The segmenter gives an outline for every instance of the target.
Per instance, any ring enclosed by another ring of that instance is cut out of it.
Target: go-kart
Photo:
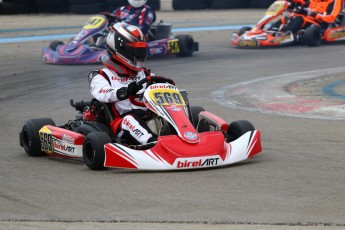
[[[108,32],[108,27],[113,23],[119,20],[109,13],[103,13],[91,17],[81,31],[66,44],[61,41],[52,41],[48,47],[44,47],[42,50],[43,61],[47,63],[56,64],[82,64],[97,63],[108,57],[107,50],[106,52],[105,38]],[[147,37],[147,57],[158,57],[168,55],[175,55],[181,57],[187,57],[192,55],[194,51],[198,51],[199,47],[197,42],[195,42],[191,35],[186,35],[182,34],[171,37],[171,31],[172,25],[169,23],[160,22],[152,25]]]
[[[20,133],[20,144],[29,156],[35,156],[45,155],[75,158],[83,158],[84,162],[90,169],[97,170],[110,167],[143,170],[174,170],[204,168],[216,167],[230,165],[250,158],[262,151],[260,136],[260,131],[254,129],[253,125],[249,121],[243,120],[235,121],[229,124],[216,115],[206,111],[201,106],[190,106],[186,90],[179,90],[175,85],[169,83],[153,83],[156,77],[148,77],[138,82],[139,85],[149,84],[142,96],[143,100],[130,97],[131,102],[137,106],[143,106],[147,108],[146,124],[152,131],[158,135],[157,141],[143,145],[137,145],[116,137],[108,124],[112,121],[114,116],[109,104],[100,102],[96,100],[75,102],[71,99],[71,104],[78,112],[75,120],[71,120],[60,126],[56,126],[53,120],[49,118],[33,119],[26,121]],[[86,113],[95,118],[88,121],[85,117]]]
[[[306,44],[309,46],[316,46],[320,45],[322,41],[329,42],[345,40],[345,13],[341,13],[338,17],[335,23],[330,24],[326,27],[322,26],[310,16],[306,14],[306,9],[301,4],[282,0],[274,1],[266,12],[265,16],[252,28],[247,26],[243,27],[237,32],[233,33],[232,38],[232,45],[236,47],[243,48],[270,47],[297,44]],[[295,34],[290,31],[284,31],[284,27],[288,24],[292,15],[301,16],[311,25],[305,29],[301,29]],[[284,18],[283,22],[279,28],[272,28],[272,25],[279,19]]]

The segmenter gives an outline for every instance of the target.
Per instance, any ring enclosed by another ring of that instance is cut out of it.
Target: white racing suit
[[[114,114],[114,121],[110,125],[117,137],[126,139],[128,138],[136,143],[134,144],[145,144],[154,140],[153,134],[137,114],[130,113],[133,109],[146,111],[148,108],[139,107],[132,104],[129,99],[119,100],[117,96],[117,92],[120,88],[127,87],[131,82],[140,80],[147,77],[143,71],[139,71],[135,78],[123,77],[118,76],[124,71],[121,66],[112,64],[114,65],[105,65],[109,68],[105,68],[91,72],[89,76],[90,92],[93,97],[99,101],[105,103],[112,103],[112,110]],[[142,88],[137,94],[143,93],[146,87],[146,82]]]

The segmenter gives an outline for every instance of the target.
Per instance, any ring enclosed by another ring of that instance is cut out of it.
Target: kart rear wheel
[[[92,132],[86,136],[83,146],[83,159],[86,165],[92,170],[98,170],[105,169],[104,164],[105,156],[104,145],[111,142],[111,138],[110,137],[107,133],[103,132]]]
[[[246,32],[251,30],[253,28],[249,27],[243,27],[239,30],[238,35],[241,36]]]
[[[180,50],[179,53],[175,54],[179,57],[188,57],[192,55],[195,49],[195,45],[194,40],[191,35],[178,35],[174,37],[177,39],[178,39],[179,49]]]
[[[55,126],[55,124],[53,120],[49,118],[39,118],[37,119],[31,119],[25,122],[25,123],[20,134],[20,144],[24,149],[26,153],[30,156],[38,156],[47,155],[42,151],[41,150],[41,143],[39,134],[39,130],[44,126],[46,125],[50,125]]]
[[[304,35],[304,40],[307,45],[311,47],[315,46],[319,46],[321,44],[322,34],[321,36],[322,31],[320,27],[318,26],[311,26],[306,29]]]
[[[227,142],[231,142],[234,141],[249,131],[252,131],[256,129],[254,127],[249,121],[245,120],[241,120],[230,123],[230,124],[227,130]]]
[[[59,45],[62,45],[65,44],[61,41],[52,41],[49,46],[49,48],[53,50],[53,51],[57,51],[56,50]]]

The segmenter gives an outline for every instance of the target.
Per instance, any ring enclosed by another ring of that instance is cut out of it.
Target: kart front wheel
[[[319,46],[321,43],[322,36],[321,34],[322,32],[320,27],[318,26],[311,26],[306,29],[304,35],[304,40],[307,45],[312,47],[315,46]]]
[[[39,134],[39,130],[44,126],[46,125],[50,125],[55,126],[55,124],[53,120],[49,118],[38,118],[36,119],[31,119],[25,122],[25,123],[20,134],[20,144],[24,149],[26,153],[30,156],[41,156],[46,154],[41,150],[41,143]]]
[[[103,132],[92,132],[86,136],[83,146],[83,159],[86,165],[92,170],[98,170],[105,169],[104,164],[105,156],[104,145],[111,142],[111,138],[110,137],[107,133]]]
[[[62,45],[65,44],[61,41],[54,41],[50,43],[49,48],[53,50],[53,51],[57,51],[56,50],[59,45]]]
[[[230,124],[227,130],[227,142],[231,142],[234,141],[249,131],[252,131],[256,129],[254,127],[249,121],[245,120],[241,120],[230,123]]]
[[[195,50],[195,43],[193,37],[189,35],[178,35],[174,37],[177,39],[178,39],[179,48],[179,52],[176,55],[176,56],[181,57],[188,57],[192,55]]]

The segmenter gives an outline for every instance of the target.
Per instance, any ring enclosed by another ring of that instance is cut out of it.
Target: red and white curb
[[[336,68],[332,69],[327,69],[303,72],[280,75],[261,78],[253,80],[225,86],[218,90],[211,93],[211,97],[221,105],[233,108],[239,108],[252,111],[287,116],[309,118],[337,120],[345,120],[345,100],[341,98],[328,95],[322,91],[322,87],[330,82],[345,78],[345,68]]]

